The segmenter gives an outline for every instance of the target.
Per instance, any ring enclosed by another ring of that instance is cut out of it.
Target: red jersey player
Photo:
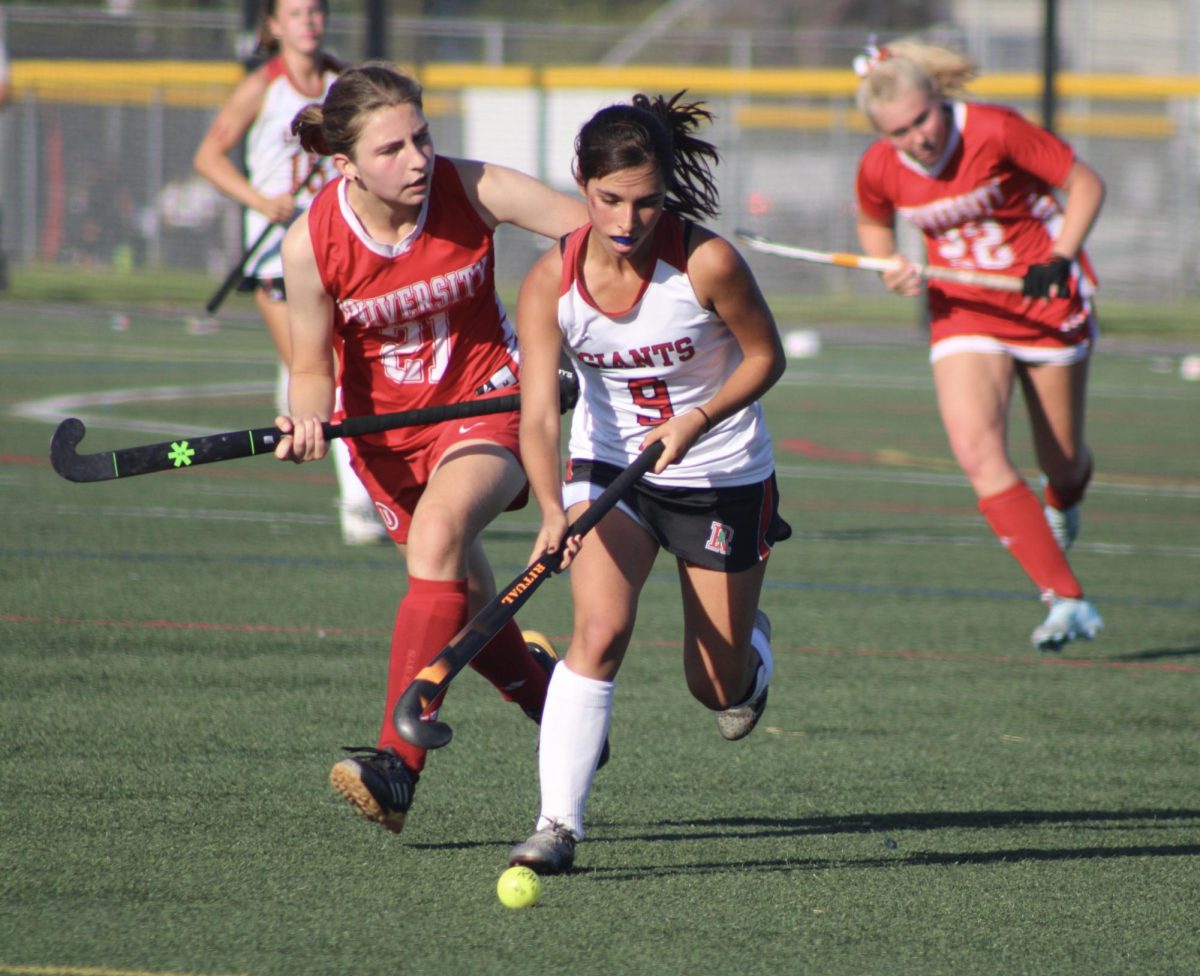
[[[971,62],[958,52],[908,39],[869,49],[854,65],[862,78],[857,101],[882,138],[864,153],[857,176],[858,232],[863,251],[874,257],[897,257],[894,223],[897,214],[922,230],[929,264],[1023,275],[1023,295],[943,282],[928,283],[932,370],[942,419],[954,454],[975,491],[981,514],[1041,592],[1050,612],[1031,636],[1041,650],[1057,650],[1072,639],[1093,637],[1103,625],[1064,556],[1078,529],[1078,507],[1092,473],[1092,456],[1083,439],[1086,378],[1095,331],[1091,297],[1095,280],[1081,247],[1103,203],[1103,181],[1067,144],[1006,108],[964,101],[956,97],[974,70]],[[1029,410],[1037,459],[1046,481],[1044,509],[1010,459],[1007,447],[1007,415],[1014,380],[1019,381]],[[920,293],[920,279],[907,267],[883,275],[888,288],[908,296]]]
[[[511,169],[481,162],[436,157],[418,83],[384,65],[370,64],[344,71],[321,102],[303,109],[292,124],[305,150],[331,156],[339,174],[289,229],[282,248],[293,349],[289,416],[276,419],[285,436],[276,453],[282,460],[309,461],[323,456],[327,448],[319,424],[343,413],[360,415],[446,404],[516,390],[516,340],[495,290],[493,232],[504,221],[547,236],[558,236],[585,222],[583,204]],[[425,753],[401,739],[390,722],[395,703],[412,679],[495,592],[494,580],[478,535],[499,512],[525,504],[526,481],[518,456],[518,413],[509,412],[362,437],[351,445],[353,463],[407,560],[410,584],[396,614],[382,727],[377,747],[365,747],[333,766],[331,783],[367,817],[396,832],[402,828]],[[553,659],[547,651],[530,649],[512,621],[471,665],[539,722]],[[345,409],[335,410],[335,389],[340,384]]]

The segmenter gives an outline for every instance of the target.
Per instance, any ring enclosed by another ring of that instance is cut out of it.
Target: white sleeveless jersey
[[[248,179],[253,186],[266,196],[271,197],[291,192],[295,194],[297,213],[308,208],[317,191],[337,174],[330,158],[306,154],[291,131],[291,124],[296,114],[308,104],[321,101],[341,69],[333,59],[325,58],[322,64],[323,90],[320,96],[306,96],[293,86],[286,72],[282,55],[275,55],[263,67],[269,78],[261,109],[246,134],[244,152]],[[245,276],[260,278],[282,278],[283,272],[280,245],[286,228],[278,225],[267,236],[247,265]],[[257,211],[247,209],[244,216],[244,246],[249,247],[268,226],[268,219]]]
[[[569,456],[625,467],[637,456],[639,444],[651,428],[709,401],[743,360],[736,338],[716,314],[699,305],[686,271],[685,223],[677,216],[665,212],[655,229],[656,264],[651,278],[633,305],[622,313],[607,313],[596,307],[579,275],[580,253],[591,227],[587,224],[568,235],[563,246],[563,269],[558,302],[558,323],[579,378],[581,395],[573,413],[569,442]],[[763,482],[774,472],[773,453],[761,406],[757,402],[720,422],[698,439],[683,460],[645,478],[652,484],[671,487],[721,487]]]

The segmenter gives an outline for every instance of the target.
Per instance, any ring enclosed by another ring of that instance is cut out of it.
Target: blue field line
[[[244,555],[198,558],[192,553],[67,550],[55,550],[28,548],[0,548],[0,559],[107,561],[132,563],[229,565],[282,568],[307,568],[342,571],[388,571],[404,574],[404,566],[400,558],[362,561],[342,558]],[[946,600],[988,600],[1029,602],[1037,597],[1031,589],[1012,591],[980,588],[921,586],[772,579],[768,576],[764,583],[764,591],[801,591]],[[1151,598],[1091,593],[1094,602],[1109,605],[1200,611],[1200,600],[1177,598]],[[672,586],[677,585],[678,577],[673,573],[652,573],[646,582]],[[523,567],[512,565],[495,565],[493,569],[498,578],[505,579],[518,573]]]

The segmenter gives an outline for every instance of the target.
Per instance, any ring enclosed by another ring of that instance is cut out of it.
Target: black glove
[[[1057,256],[1048,261],[1030,266],[1023,279],[1022,295],[1033,298],[1069,297],[1072,260],[1062,256]],[[1051,288],[1056,286],[1056,292],[1051,296]]]

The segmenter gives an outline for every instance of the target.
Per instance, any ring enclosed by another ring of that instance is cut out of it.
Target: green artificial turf
[[[326,783],[341,746],[375,742],[391,624],[406,579],[400,558],[386,547],[346,548],[339,539],[332,468],[252,459],[87,486],[59,480],[45,458],[54,420],[71,413],[87,418],[86,452],[160,441],[183,429],[215,431],[271,423],[275,365],[264,333],[244,323],[193,336],[177,314],[139,308],[121,332],[96,308],[0,304],[0,498],[0,974],[327,976],[331,974],[928,974],[1191,974],[1200,970],[1200,720],[1200,384],[1182,380],[1173,357],[1103,346],[1093,368],[1088,435],[1099,462],[1072,563],[1108,624],[1100,639],[1043,659],[1027,643],[1043,612],[1032,587],[982,523],[938,427],[924,352],[918,343],[845,342],[830,328],[820,357],[795,361],[765,402],[776,443],[783,511],[796,533],[773,554],[762,604],[773,620],[777,670],[764,720],[748,740],[727,744],[684,688],[676,569],[662,557],[645,592],[633,645],[618,681],[610,764],[598,775],[574,875],[547,879],[538,907],[512,912],[493,893],[510,844],[529,833],[538,804],[534,727],[472,672],[457,680],[444,712],[456,738],[431,757],[404,834],[395,837],[358,818]],[[533,508],[504,516],[485,537],[501,583],[523,568],[538,521]],[[564,646],[571,619],[566,580],[548,581],[520,617]],[[1015,405],[1013,452],[1033,480],[1025,421]],[[145,389],[181,386],[180,400],[147,400]]]

